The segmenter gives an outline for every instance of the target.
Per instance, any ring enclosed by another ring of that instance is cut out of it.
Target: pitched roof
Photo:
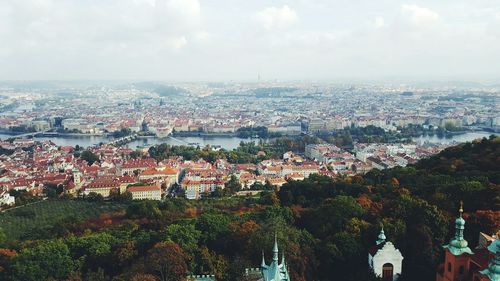
[[[128,187],[127,191],[131,192],[135,192],[152,191],[161,191],[161,187],[156,185],[152,185],[154,186],[134,186]]]

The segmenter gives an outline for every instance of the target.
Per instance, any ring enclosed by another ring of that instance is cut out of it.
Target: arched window
[[[450,261],[448,264],[448,272],[451,272],[451,266],[452,268]]]
[[[464,266],[460,266],[459,269],[459,274],[464,274]]]
[[[387,263],[383,265],[382,275],[382,279],[385,281],[392,281],[393,279],[393,265],[389,263]]]

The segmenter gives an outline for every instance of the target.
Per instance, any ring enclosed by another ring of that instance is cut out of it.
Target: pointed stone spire
[[[278,262],[279,258],[279,253],[277,240],[277,236],[275,233],[275,238],[273,250],[273,261],[274,261]]]
[[[262,251],[262,259],[261,266],[262,268],[266,267],[265,256],[264,255],[264,251]]]
[[[283,250],[282,257],[281,265],[285,266],[283,265],[287,264],[285,262],[285,253]]]
[[[386,238],[383,227],[383,224],[380,232],[378,236],[378,240],[376,241],[376,245],[379,245],[385,242]]]

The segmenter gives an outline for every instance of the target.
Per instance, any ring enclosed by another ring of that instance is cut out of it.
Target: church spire
[[[463,203],[461,200],[459,211],[459,215],[455,221],[455,234],[453,238],[448,245],[444,246],[444,248],[448,248],[452,254],[456,256],[460,255],[464,253],[473,254],[468,246],[468,242],[464,238],[465,221],[463,218]]]
[[[262,251],[262,258],[261,267],[264,267],[262,268],[266,267],[266,265],[264,251]]]
[[[273,261],[278,262],[279,258],[279,253],[277,240],[277,236],[275,233],[275,237],[273,251]]]
[[[265,264],[264,253],[263,256],[261,269],[262,277],[262,281],[290,281],[290,279],[285,261],[285,254],[282,255],[282,262],[283,263],[279,264],[279,251],[278,246],[277,235],[275,232],[273,251],[273,257],[272,262],[268,265]]]
[[[383,227],[383,224],[380,232],[378,236],[378,238],[376,242],[376,245],[379,245],[385,242],[386,238]]]
[[[459,212],[459,216],[455,221],[455,239],[458,240],[464,240],[463,235],[465,227],[465,221],[463,218],[463,201],[461,201],[460,204]]]

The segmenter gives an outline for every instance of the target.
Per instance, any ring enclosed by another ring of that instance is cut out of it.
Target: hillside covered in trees
[[[344,281],[377,280],[367,269],[367,249],[372,246],[382,225],[389,240],[393,241],[404,257],[402,281],[434,280],[436,266],[442,259],[442,247],[450,238],[453,232],[453,219],[457,214],[460,199],[464,201],[466,225],[465,236],[473,248],[476,244],[479,232],[492,233],[500,229],[500,138],[491,138],[450,148],[413,166],[382,171],[374,170],[363,176],[336,179],[315,175],[303,181],[289,182],[278,191],[267,191],[256,197],[238,197],[208,198],[198,201],[188,201],[184,199],[167,199],[161,202],[147,201],[124,203],[124,208],[86,220],[46,220],[44,231],[31,231],[28,236],[13,239],[0,230],[0,280],[86,280],[91,281],[120,280],[183,280],[189,274],[215,274],[218,280],[245,280],[244,268],[259,266],[263,249],[269,258],[275,233],[280,246],[284,250],[292,281],[336,280]]]

